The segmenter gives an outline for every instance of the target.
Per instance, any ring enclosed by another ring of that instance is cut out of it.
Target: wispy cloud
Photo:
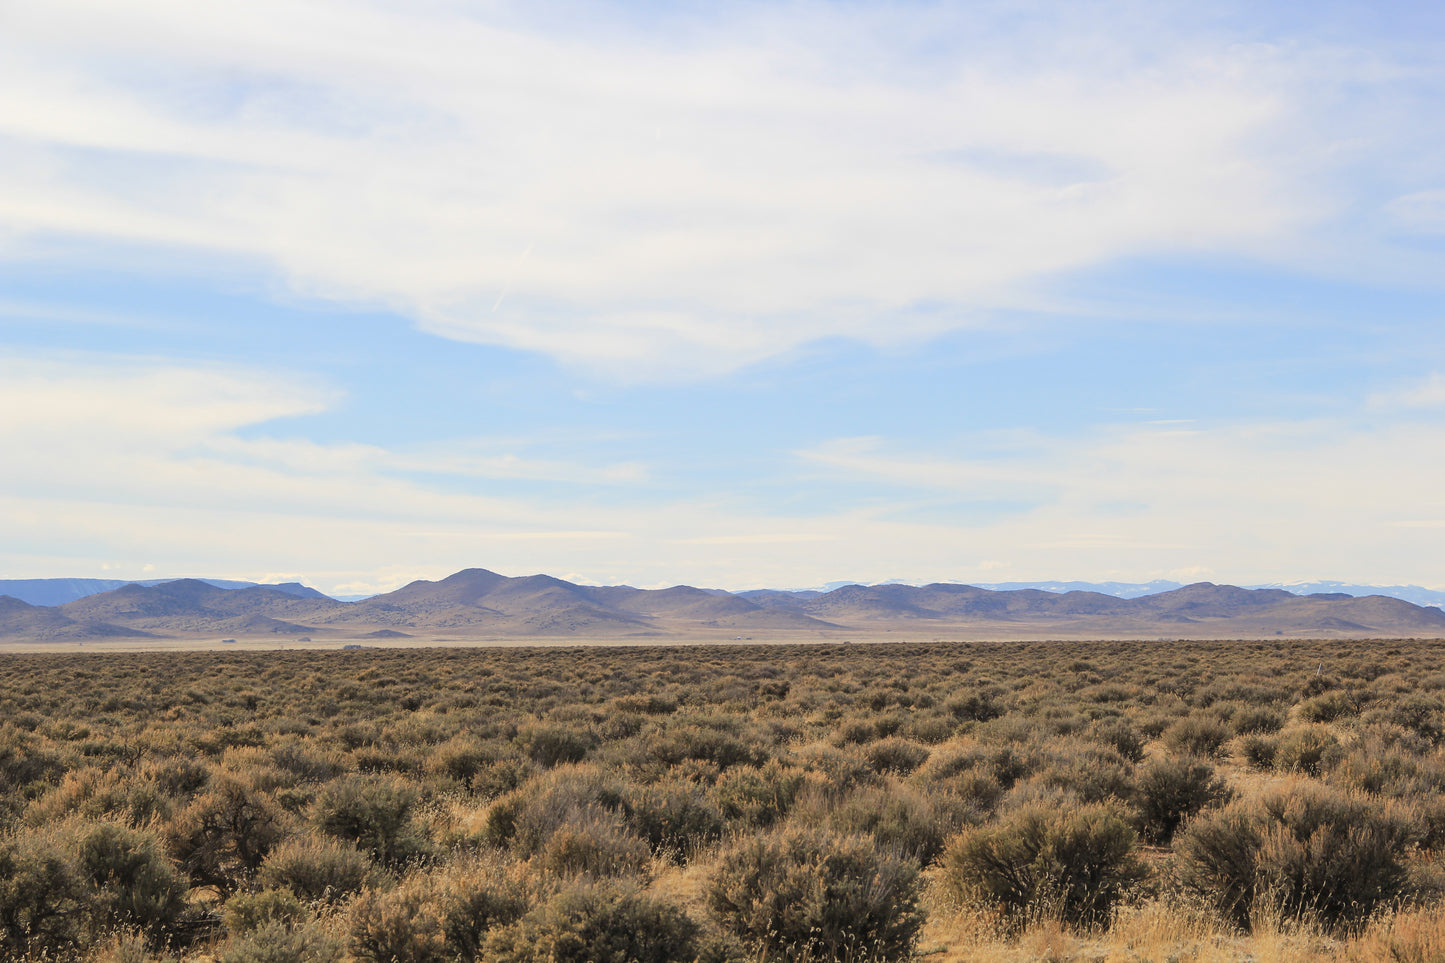
[[[88,559],[135,578],[144,570],[240,577],[299,571],[325,589],[363,591],[480,564],[513,573],[573,571],[604,583],[678,581],[733,588],[911,577],[992,581],[1089,575],[1141,580],[1195,567],[1246,582],[1312,576],[1416,579],[1433,564],[1437,519],[1445,518],[1445,427],[1418,421],[1378,430],[1336,421],[1193,426],[1122,424],[1073,437],[985,434],[915,452],[885,437],[840,439],[798,452],[812,484],[862,479],[864,494],[800,513],[728,496],[722,487],[631,502],[590,502],[614,465],[434,458],[375,445],[325,445],[246,436],[327,409],[335,394],[258,370],[135,359],[101,365],[10,356],[0,366],[0,447],[26,455],[0,461],[0,517],[7,519],[0,568],[19,574],[81,574],[68,559]],[[1005,497],[1016,503],[1009,511],[957,513],[952,504]],[[574,481],[558,490],[505,484],[524,476]]]
[[[726,370],[828,335],[888,344],[970,324],[1056,273],[1146,253],[1224,252],[1273,258],[1301,256],[1324,222],[1356,202],[1336,176],[1363,148],[1340,141],[1331,119],[1352,110],[1343,91],[1398,82],[1372,62],[1310,47],[1240,43],[1230,34],[1169,30],[1169,7],[1102,9],[1103,16],[1018,18],[989,7],[892,9],[845,6],[718,7],[703,30],[564,29],[521,7],[285,0],[200,9],[168,0],[60,0],[8,8],[0,49],[0,212],[11,251],[33,251],[39,239],[69,236],[151,247],[166,259],[190,250],[277,272],[299,293],[400,309],[434,334],[532,350],[632,379]],[[1413,148],[1393,129],[1375,131],[1374,159]],[[575,15],[605,17],[607,9],[582,6]],[[932,30],[943,48],[921,51]]]

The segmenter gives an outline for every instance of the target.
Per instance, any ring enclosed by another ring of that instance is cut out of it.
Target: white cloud
[[[965,451],[952,458],[901,453],[878,441],[844,440],[799,453],[806,465],[844,477],[887,482],[899,493],[877,519],[910,504],[933,504],[941,494],[962,502],[996,498],[1011,490],[1033,506],[966,527],[958,536],[974,553],[1008,553],[1010,571],[1033,578],[1112,572],[1132,578],[1161,577],[1182,571],[1215,572],[1237,581],[1265,581],[1268,572],[1359,572],[1364,578],[1445,582],[1442,570],[1421,519],[1445,518],[1445,496],[1437,482],[1445,468],[1445,425],[1399,424],[1382,428],[1321,421],[1308,423],[1231,425],[1185,431],[1151,426],[1123,426],[1011,454],[969,457]]]
[[[0,49],[0,214],[20,252],[58,235],[225,255],[276,270],[303,294],[388,305],[442,336],[514,346],[641,380],[728,369],[830,334],[881,342],[930,336],[1022,299],[1042,277],[1122,257],[1193,250],[1289,257],[1310,227],[1347,203],[1324,188],[1334,142],[1305,100],[1321,83],[1338,90],[1370,66],[1312,59],[1310,52],[1187,36],[1105,4],[1096,22],[1032,20],[1019,27],[978,7],[965,22],[947,10],[797,6],[717,12],[705,31],[664,36],[594,23],[541,27],[507,4],[411,4],[293,0],[199,7],[174,0],[58,0],[8,8]],[[915,48],[935,33],[944,49],[925,56]]]
[[[1445,233],[1445,189],[1434,189],[1396,197],[1386,205],[1387,212],[1404,228],[1409,231],[1427,234]]]

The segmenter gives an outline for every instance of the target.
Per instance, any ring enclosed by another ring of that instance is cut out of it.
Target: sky
[[[604,584],[805,587],[831,581],[1207,580],[1240,584],[1318,579],[1445,586],[1445,7],[1421,2],[653,2],[270,0],[208,5],[176,0],[0,1],[0,577],[297,579],[334,594],[365,594],[475,566]]]

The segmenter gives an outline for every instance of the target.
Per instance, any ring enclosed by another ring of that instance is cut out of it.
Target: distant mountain
[[[1334,581],[1314,581],[1312,582],[1277,583],[1249,586],[1255,588],[1275,588],[1285,590],[1297,595],[1320,594],[1343,594],[1358,597],[1377,595],[1401,599],[1417,605],[1445,606],[1445,591],[1435,590],[1413,585],[1396,585],[1388,586],[1360,585]]]
[[[51,579],[0,579],[0,593],[38,606],[56,606],[133,584],[148,587],[182,580],[178,579],[160,579],[135,581],[87,578],[55,578]],[[290,582],[265,586],[284,593],[306,598],[324,599],[329,597],[314,589],[296,582]],[[214,587],[230,590],[257,587],[260,583],[218,579],[197,579]]]
[[[1445,592],[1414,585],[1397,585],[1387,586],[1355,584],[1336,581],[1249,584],[1241,587],[1251,589],[1281,589],[1296,595],[1325,594],[1341,594],[1357,597],[1377,595],[1401,599],[1418,605],[1445,606]],[[1145,583],[1067,581],[979,583],[978,587],[1001,591],[1032,589],[1061,593],[1072,591],[1092,591],[1124,598],[1135,598],[1183,588],[1182,583],[1165,580],[1157,580]]]
[[[151,637],[149,633],[108,623],[70,618],[55,608],[35,606],[11,596],[0,595],[0,637],[17,638],[33,641],[82,641],[94,639],[137,638]]]
[[[235,589],[219,588],[199,579],[183,579],[150,586],[128,584],[114,590],[90,596],[57,607],[63,616],[77,621],[119,625],[157,635],[183,635],[197,633],[295,635],[320,630],[313,624],[302,624],[294,619],[321,620],[348,605],[319,595],[315,598],[299,596],[273,587],[257,586]]]
[[[1004,638],[1012,634],[1050,634],[1131,637],[1146,635],[1264,636],[1278,634],[1445,635],[1445,611],[1383,596],[1357,598],[1342,594],[1297,595],[1280,589],[1248,589],[1205,582],[1131,598],[1086,591],[1052,592],[1034,588],[999,590],[948,583],[915,586],[892,584],[870,586],[850,585],[825,593],[749,592],[748,597],[756,603],[872,631],[919,630],[930,623],[944,628],[995,629]]]
[[[1076,591],[1094,592],[1129,599],[1181,588],[1183,583],[1165,580],[1155,580],[1147,583],[1063,581],[986,583],[976,583],[978,587],[999,591],[1008,591],[1032,589],[1057,593]]]
[[[549,636],[594,633],[605,635],[650,635],[666,630],[783,630],[832,628],[828,624],[803,613],[771,611],[739,596],[685,586],[648,591],[627,586],[583,586],[545,575],[510,578],[482,569],[468,569],[436,582],[419,580],[395,591],[353,603],[335,619],[339,622],[451,630],[472,629],[490,634]]]
[[[956,583],[844,585],[829,591],[755,591],[737,594],[686,586],[647,590],[624,586],[583,586],[546,575],[508,577],[483,569],[468,569],[437,581],[418,580],[392,592],[349,604],[286,586],[218,587],[204,580],[183,579],[146,586],[132,583],[56,606],[38,606],[0,595],[0,638],[16,641],[80,641],[115,638],[392,639],[419,637],[427,641],[478,639],[777,639],[897,637],[932,638],[1205,638],[1287,636],[1445,637],[1445,611],[1384,595],[1357,597],[1344,593],[1299,594],[1279,588],[1247,588],[1202,582],[1129,598],[1103,592],[1030,588],[1000,590]]]

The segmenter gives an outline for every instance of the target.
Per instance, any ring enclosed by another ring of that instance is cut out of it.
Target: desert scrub
[[[1113,750],[1128,763],[1138,763],[1143,759],[1146,740],[1142,733],[1125,719],[1115,717],[1096,721],[1089,727],[1088,738]]]
[[[1298,710],[1299,717],[1303,722],[1318,723],[1329,723],[1358,715],[1361,707],[1361,701],[1359,697],[1343,690],[1335,689],[1300,703]]]
[[[1296,772],[1311,776],[1321,775],[1340,755],[1338,739],[1322,724],[1283,730],[1276,739],[1273,760],[1273,768],[1281,772]]]
[[[260,868],[257,880],[262,887],[285,888],[306,902],[335,902],[378,882],[378,871],[370,859],[349,843],[327,837],[299,836],[280,843],[266,857]]]
[[[833,832],[843,835],[856,834],[870,836],[879,850],[898,853],[923,865],[932,862],[942,850],[946,840],[968,821],[973,812],[967,803],[946,794],[928,795],[906,786],[862,787],[819,816]],[[800,817],[806,819],[813,814],[804,809]]]
[[[1141,834],[1146,842],[1161,845],[1168,845],[1181,825],[1189,818],[1209,806],[1216,806],[1228,801],[1232,795],[1211,764],[1197,759],[1162,758],[1143,766],[1138,773],[1133,802],[1137,811]]]
[[[1285,723],[1287,716],[1283,710],[1269,705],[1250,705],[1239,708],[1231,717],[1231,724],[1239,734],[1271,733],[1280,730]]]
[[[418,876],[391,890],[366,890],[348,905],[349,952],[361,963],[445,963],[448,958],[445,923],[438,898],[426,877]]]
[[[229,894],[249,880],[284,832],[283,813],[270,797],[237,778],[219,777],[176,816],[169,828],[166,841],[171,854],[195,885],[212,887],[222,894]]]
[[[416,791],[399,779],[383,777],[351,776],[336,780],[324,787],[315,802],[313,818],[318,829],[326,835],[350,842],[385,866],[396,867],[425,855],[430,847],[413,823],[412,814],[416,801]]]
[[[725,817],[714,802],[698,788],[685,782],[647,786],[629,796],[626,803],[627,821],[630,828],[645,840],[653,854],[677,863],[685,862],[696,852],[716,842],[722,835],[726,827]]]
[[[293,893],[282,889],[266,889],[253,893],[238,894],[231,897],[224,906],[223,917],[227,931],[234,936],[249,934],[275,921],[290,927],[308,918],[310,914]]]
[[[1171,725],[1162,735],[1165,746],[1173,753],[1193,755],[1210,758],[1220,755],[1223,747],[1234,735],[1233,728],[1216,715],[1208,712],[1192,713]]]
[[[0,949],[9,960],[58,955],[74,947],[84,931],[88,908],[85,882],[72,857],[65,852],[55,834],[31,835],[0,839]]]
[[[788,814],[804,782],[804,773],[799,769],[787,767],[775,760],[771,760],[762,767],[735,767],[720,775],[712,788],[711,795],[723,814],[729,819],[750,827],[765,829],[772,826]]]
[[[918,866],[912,861],[877,850],[866,837],[834,836],[818,830],[797,827],[740,841],[723,853],[706,891],[707,907],[720,926],[737,938],[750,952],[763,959],[807,959],[817,961],[883,961],[905,959],[912,953],[924,916],[919,906]]]
[[[482,957],[489,963],[691,963],[699,953],[699,926],[681,910],[624,885],[580,881],[559,890],[513,924],[493,930],[486,939]]]
[[[340,942],[329,935],[317,924],[307,921],[291,923],[274,920],[228,942],[217,955],[217,963],[342,963],[342,948]],[[395,963],[406,963],[399,958]]]
[[[646,872],[652,852],[646,842],[631,831],[620,813],[595,806],[576,813],[573,818],[553,828],[534,856],[536,863],[551,876],[562,877],[586,875],[591,877],[636,876]]]
[[[1137,837],[1125,814],[1114,804],[1095,804],[1072,809],[1033,807],[1017,810],[997,824],[966,831],[950,843],[941,860],[941,883],[957,900],[998,912],[1007,923],[1018,927],[1037,919],[1056,919],[1068,923],[1094,925],[1106,923],[1112,910],[1144,876],[1144,868],[1135,855]]]
[[[928,748],[905,739],[890,736],[865,747],[863,753],[870,767],[881,774],[891,774],[906,775],[914,771],[928,759],[930,752]]]
[[[1292,917],[1310,917],[1328,926],[1357,923],[1405,893],[1406,875],[1405,856],[1421,832],[1416,814],[1406,806],[1303,781],[1259,797],[1237,801],[1219,811],[1195,818],[1176,839],[1179,881],[1186,890],[1201,896],[1233,923],[1247,927],[1256,910],[1267,909]]]
[[[549,768],[568,763],[579,763],[601,743],[597,735],[586,728],[556,724],[539,724],[526,727],[518,733],[517,742],[536,764]]]
[[[985,722],[999,717],[1007,712],[1007,708],[999,698],[1000,694],[995,688],[964,693],[949,699],[945,704],[945,708],[956,720],[970,722]]]
[[[519,874],[517,867],[496,861],[462,858],[433,876],[430,884],[440,913],[445,945],[452,958],[463,963],[476,963],[481,957],[484,942],[492,930],[514,923],[527,913],[537,901],[538,895]]]
[[[186,908],[186,884],[164,852],[162,843],[153,832],[113,823],[95,823],[78,828],[75,837],[76,866],[89,891],[90,914],[98,928],[109,930],[125,927],[140,928],[155,940],[164,941],[175,935],[173,927]]]

